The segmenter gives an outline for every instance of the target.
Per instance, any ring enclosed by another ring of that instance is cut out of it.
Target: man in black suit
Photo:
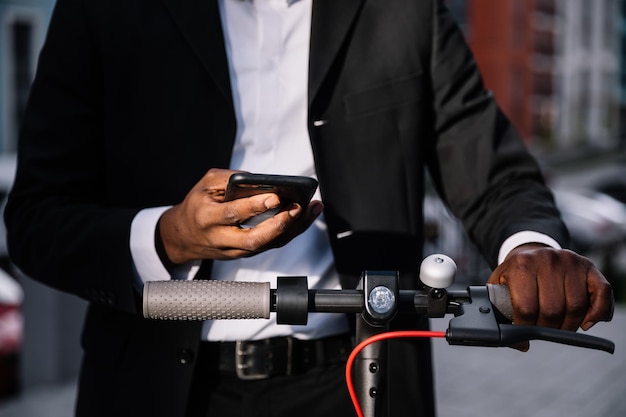
[[[127,416],[241,415],[263,410],[310,415],[351,413],[341,378],[343,364],[326,360],[293,376],[281,374],[257,381],[240,381],[224,362],[242,333],[238,323],[214,324],[151,321],[141,318],[141,284],[164,272],[168,278],[224,279],[273,272],[255,260],[295,261],[289,276],[317,249],[315,262],[329,262],[320,275],[323,286],[352,286],[363,269],[399,270],[403,287],[414,287],[422,253],[422,204],[426,166],[437,189],[495,270],[489,281],[509,284],[517,322],[575,330],[610,317],[612,297],[609,284],[587,259],[565,249],[568,236],[537,166],[483,85],[470,52],[441,1],[403,0],[192,1],[188,0],[58,0],[40,61],[20,139],[17,176],[6,211],[10,251],[15,264],[37,280],[90,301],[82,339],[84,356],[77,407],[77,416]],[[321,196],[306,207],[295,206],[252,229],[239,229],[239,222],[279,204],[272,194],[223,203],[224,188],[232,169],[295,172],[295,167],[309,166],[319,180]],[[434,415],[429,344],[399,345],[390,366],[397,385],[392,392],[392,415]],[[323,353],[324,358],[344,350],[340,320],[300,329],[307,343],[272,325],[258,331]],[[304,136],[306,146],[294,146],[297,156],[274,159],[254,153],[275,138],[271,151],[278,154]],[[138,223],[152,225],[146,234]],[[261,341],[273,346],[273,337]]]

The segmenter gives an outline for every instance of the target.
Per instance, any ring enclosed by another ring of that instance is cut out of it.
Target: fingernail
[[[280,200],[274,195],[273,195],[269,197],[264,201],[264,206],[269,209],[275,208],[280,204]]]
[[[522,342],[511,345],[510,347],[514,349],[522,352],[526,352],[529,351],[530,345],[528,342]]]
[[[323,207],[321,204],[317,204],[312,207],[312,213],[317,216],[318,215],[322,212],[323,208]]]
[[[288,212],[291,217],[294,218],[298,216],[300,212],[300,207],[299,205],[294,203],[293,205],[292,203],[292,207]]]
[[[586,322],[580,327],[585,331],[586,331],[593,327],[595,323],[588,321],[590,322]]]

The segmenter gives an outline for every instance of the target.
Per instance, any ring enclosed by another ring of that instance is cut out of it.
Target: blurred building
[[[623,0],[557,0],[559,15],[557,21],[557,45],[559,53],[556,69],[556,77],[558,88],[556,98],[559,111],[555,120],[556,139],[560,148],[571,148],[584,145],[602,148],[614,148],[618,143],[619,133],[620,73],[621,47],[620,26],[619,26]]]
[[[612,148],[620,142],[620,102],[626,103],[626,72],[620,80],[623,69],[622,39],[626,30],[624,20],[624,0],[464,0],[449,0],[448,4],[464,31],[484,76],[486,86],[493,91],[500,105],[525,140],[536,148],[566,150],[583,147]]]
[[[16,149],[18,128],[26,102],[31,81],[34,75],[38,54],[44,39],[54,0],[0,0],[0,153],[14,153]]]
[[[554,123],[555,106],[554,99],[554,81],[556,54],[555,42],[557,26],[556,21],[557,8],[555,0],[476,0],[456,1],[450,0],[448,4],[464,30],[469,44],[475,55],[486,85],[493,92],[500,106],[516,127],[524,139],[530,142],[551,137]]]
[[[447,0],[447,4],[458,21],[476,57],[487,87],[492,90],[500,105],[542,163],[549,181],[557,196],[557,201],[579,251],[594,260],[613,284],[617,295],[626,300],[626,262],[622,261],[626,248],[625,220],[616,211],[624,211],[623,202],[608,203],[609,196],[596,192],[611,186],[614,192],[626,192],[626,47],[626,0]],[[454,247],[451,253],[465,253]],[[579,243],[586,239],[589,245],[585,247]],[[610,210],[617,205],[619,210]]]
[[[626,0],[619,0],[618,24],[619,50],[620,63],[619,86],[619,117],[620,123],[619,132],[620,144],[622,148],[625,148],[626,142]]]

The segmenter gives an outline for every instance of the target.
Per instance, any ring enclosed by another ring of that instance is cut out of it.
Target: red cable
[[[363,417],[363,413],[353,386],[352,377],[352,369],[353,363],[360,352],[367,346],[375,342],[395,338],[422,338],[426,337],[435,338],[445,338],[445,332],[439,331],[395,331],[393,332],[387,332],[372,336],[359,343],[353,350],[348,359],[346,365],[345,377],[348,388],[354,407],[358,417]]]

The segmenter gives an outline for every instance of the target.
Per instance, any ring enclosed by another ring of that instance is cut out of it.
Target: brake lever
[[[501,324],[500,327],[502,346],[509,346],[520,342],[532,340],[541,340],[563,344],[579,347],[604,351],[613,354],[615,349],[614,343],[610,340],[594,336],[571,331],[543,327],[533,326],[519,326],[511,324]]]
[[[499,314],[490,301],[488,288],[483,286],[469,286],[468,291],[470,302],[459,305],[455,310],[455,317],[450,320],[446,334],[446,339],[450,345],[458,345],[492,347],[504,347],[531,340],[542,340],[574,346],[604,351],[614,354],[615,344],[609,340],[593,336],[570,331],[534,326],[521,326],[499,322]]]

